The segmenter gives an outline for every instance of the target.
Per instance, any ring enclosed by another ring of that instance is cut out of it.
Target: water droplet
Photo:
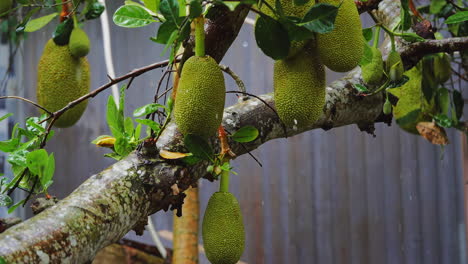
[[[248,47],[248,42],[246,41],[245,40],[242,44],[242,45],[244,48]]]

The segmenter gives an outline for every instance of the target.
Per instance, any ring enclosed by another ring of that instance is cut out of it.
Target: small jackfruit
[[[434,60],[434,71],[435,79],[436,79],[438,83],[442,84],[448,81],[452,73],[451,70],[451,61],[450,56],[446,53],[439,53],[435,55]]]
[[[309,2],[303,5],[295,5],[293,0],[280,0],[281,6],[283,10],[285,16],[292,16],[297,17],[302,19],[307,13],[313,5],[314,3],[313,1],[309,1]],[[311,40],[304,40],[300,41],[291,41],[289,52],[287,58],[291,58],[297,55],[307,44]],[[264,3],[259,10],[272,17],[275,17],[275,15],[270,8],[269,9]],[[274,8],[276,5],[275,0],[266,0],[267,4]]]
[[[434,99],[430,103],[426,101],[422,92],[421,84],[422,78],[422,73],[418,66],[415,66],[404,74],[410,78],[403,86],[387,90],[399,99],[396,105],[393,109],[393,114],[398,125],[404,130],[410,133],[419,134],[415,126],[420,122],[431,121],[431,114],[433,114],[436,109],[435,108]]]
[[[69,44],[70,53],[77,58],[86,56],[89,52],[90,48],[90,41],[85,31],[77,27],[75,27],[72,31],[72,32],[70,36]]]
[[[0,16],[4,13],[8,12],[12,7],[13,3],[13,0],[0,0]]]
[[[202,226],[202,232],[203,242],[207,259],[213,264],[234,264],[238,262],[243,253],[245,241],[245,235],[243,222],[240,207],[238,202],[234,195],[228,192],[216,192],[211,197],[208,203],[204,216]]]
[[[316,34],[317,46],[323,64],[333,71],[338,72],[346,72],[351,70],[356,67],[364,54],[364,39],[362,33],[361,20],[356,6],[353,0],[319,0],[318,3],[325,3],[337,6],[342,2],[335,20],[334,28],[331,32],[322,34]]]
[[[402,79],[404,71],[403,63],[400,54],[396,51],[391,51],[388,55],[386,62],[386,71],[389,75],[390,79],[391,80],[395,82],[399,81]]]
[[[322,65],[315,49],[307,48],[302,51],[297,56],[290,59],[276,61],[274,65],[274,96],[276,109],[280,118],[287,126],[292,127],[301,128],[312,124],[321,116],[325,102],[325,73],[324,66]]]
[[[84,58],[76,58],[71,55],[68,46],[58,46],[51,38],[46,45],[38,65],[37,92],[38,103],[50,111],[56,111],[63,108],[70,102],[88,93],[90,88],[90,74],[88,61]],[[57,127],[67,127],[71,126],[77,122],[85,110],[87,105],[87,100],[66,111],[62,116],[60,116],[54,124]]]
[[[374,47],[371,47],[372,53],[372,61],[366,65],[362,66],[362,76],[365,83],[370,84],[379,84],[382,78],[384,71],[384,67],[383,62],[382,55],[379,49]]]
[[[209,56],[200,57],[196,56],[191,56],[185,63],[183,67],[177,91],[174,109],[174,117],[179,129],[184,135],[191,134],[195,134],[202,137],[208,137],[214,135],[219,127],[222,120],[225,101],[225,85],[223,73],[214,59]]]

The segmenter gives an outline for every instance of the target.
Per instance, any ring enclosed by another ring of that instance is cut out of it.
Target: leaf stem
[[[204,18],[205,17],[201,16],[199,17],[194,19],[195,33],[195,56],[202,57],[206,56],[205,55],[205,41],[204,22]]]
[[[380,36],[380,26],[376,26],[374,30],[375,30],[374,33],[374,39],[373,46],[374,48],[378,48],[379,44]]]

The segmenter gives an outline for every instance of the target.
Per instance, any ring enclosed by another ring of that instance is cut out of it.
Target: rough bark
[[[0,255],[9,263],[88,263],[100,249],[118,240],[134,227],[140,227],[145,218],[157,211],[172,208],[180,208],[184,196],[182,191],[195,184],[201,177],[205,176],[207,163],[202,162],[192,167],[187,167],[176,161],[165,161],[159,157],[158,150],[162,149],[183,151],[182,137],[174,124],[170,124],[157,142],[147,141],[138,152],[134,152],[124,159],[116,163],[107,169],[91,177],[65,199],[34,217],[9,229],[0,235]],[[358,96],[352,84],[361,82],[359,69],[355,69],[346,77],[333,83],[327,88],[326,103],[323,116],[312,126],[300,129],[287,129],[287,135],[291,136],[316,128],[328,129],[351,124],[357,124],[361,127],[371,126],[381,114],[383,99],[381,94],[368,97]],[[243,146],[238,143],[230,142],[232,149],[238,156],[257,148],[267,141],[286,136],[282,125],[274,112],[258,99],[250,99],[225,109],[223,124],[228,132],[232,132],[246,125],[255,126],[259,131],[259,138]],[[383,23],[390,24],[392,18],[398,17],[398,1],[383,0],[376,14]],[[272,93],[260,96],[269,105],[274,106]],[[213,139],[215,146],[217,142]]]

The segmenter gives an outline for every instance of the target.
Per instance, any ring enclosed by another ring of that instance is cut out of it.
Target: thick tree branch
[[[88,179],[69,196],[55,205],[23,223],[14,226],[0,235],[0,255],[9,263],[85,263],[92,259],[100,249],[118,240],[149,215],[157,211],[180,207],[183,199],[182,191],[195,184],[199,178],[206,176],[206,168],[208,164],[203,162],[191,167],[186,167],[180,162],[162,160],[158,154],[159,150],[184,151],[182,137],[174,124],[169,124],[157,142],[147,140],[140,151],[132,153],[127,157]],[[322,117],[312,126],[306,128],[286,130],[289,137],[314,128],[330,128],[352,124],[357,124],[361,127],[372,125],[381,114],[383,96],[379,94],[367,97],[358,96],[352,84],[361,82],[359,69],[355,69],[346,77],[333,83],[327,88],[326,103]],[[285,136],[283,128],[275,113],[258,99],[250,99],[225,109],[223,124],[226,130],[231,133],[244,126],[249,125],[255,126],[259,131],[259,138],[243,147],[239,143],[229,142],[231,148],[236,154],[241,155],[260,146],[267,141]],[[399,12],[396,1],[384,0],[379,6],[378,16],[381,21],[389,25]],[[260,97],[269,104],[275,105],[271,93]],[[223,56],[224,52],[215,52],[212,56]],[[229,30],[239,30],[240,26],[233,27]],[[230,43],[223,45],[226,50]],[[238,32],[230,32],[234,37]],[[217,146],[216,138],[212,142]]]

